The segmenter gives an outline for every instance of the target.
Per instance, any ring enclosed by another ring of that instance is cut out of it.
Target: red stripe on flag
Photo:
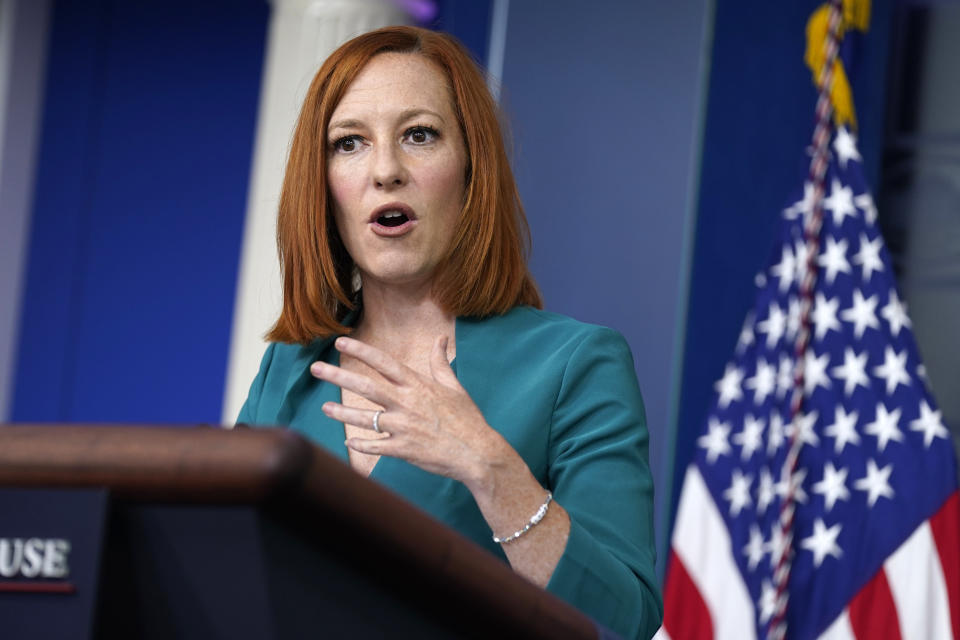
[[[885,572],[882,568],[854,597],[849,604],[849,619],[855,637],[859,639],[882,640],[901,640],[900,626],[895,604]]]
[[[663,626],[673,640],[713,640],[713,628],[711,616],[704,600],[679,557],[671,549],[668,562],[668,573],[666,579],[664,593],[665,608]]]
[[[929,522],[939,555],[947,590],[953,634],[953,638],[960,639],[960,497],[955,491],[945,502]]]

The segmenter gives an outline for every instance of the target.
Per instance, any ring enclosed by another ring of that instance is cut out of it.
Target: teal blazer
[[[459,380],[493,428],[497,429],[525,460],[533,474],[570,514],[571,528],[566,548],[546,588],[626,638],[650,638],[661,623],[662,603],[655,577],[652,484],[648,463],[648,437],[643,404],[629,347],[618,332],[527,307],[518,307],[502,316],[456,319],[456,357],[452,365]],[[321,408],[325,401],[340,401],[340,388],[312,377],[308,366],[319,359],[338,365],[339,355],[329,337],[304,346],[273,343],[268,347],[237,422],[289,426],[348,462],[343,425],[326,417]],[[467,488],[457,481],[434,475],[397,458],[381,457],[370,476],[502,559],[507,560]]]

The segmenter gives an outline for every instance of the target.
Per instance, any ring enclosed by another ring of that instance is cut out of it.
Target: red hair
[[[336,231],[327,181],[327,130],[332,113],[355,77],[375,55],[388,52],[418,54],[435,63],[445,73],[452,91],[453,105],[467,149],[467,170],[464,203],[448,253],[437,267],[433,293],[441,308],[456,316],[485,316],[503,314],[518,305],[542,306],[542,299],[527,266],[526,256],[529,245],[529,229],[505,150],[496,108],[481,71],[461,44],[448,35],[414,27],[396,26],[365,33],[340,46],[324,63],[310,84],[293,138],[280,199],[277,228],[277,240],[283,278],[283,301],[281,315],[266,337],[272,341],[305,344],[318,337],[351,332],[341,323],[357,302],[351,298],[353,263]]]

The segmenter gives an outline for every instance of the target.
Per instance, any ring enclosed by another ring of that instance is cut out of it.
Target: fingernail
[[[335,346],[338,350],[342,348],[346,343],[346,339],[342,337],[338,338],[337,338],[335,342]]]
[[[318,376],[322,374],[324,363],[320,362],[315,362],[310,366],[310,370],[313,375]]]

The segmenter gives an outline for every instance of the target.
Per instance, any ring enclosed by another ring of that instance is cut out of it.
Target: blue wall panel
[[[45,108],[13,413],[13,420],[219,421],[268,16],[268,4],[262,0],[210,0],[203,2],[161,0],[88,2],[59,0],[54,9]]]

